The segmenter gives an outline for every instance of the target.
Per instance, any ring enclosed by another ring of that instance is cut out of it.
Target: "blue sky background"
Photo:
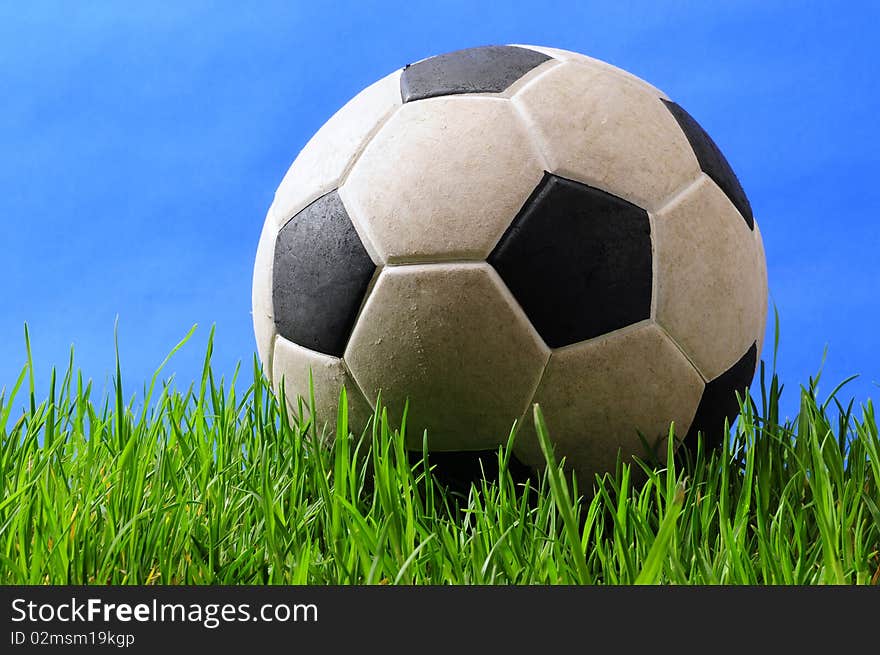
[[[253,257],[265,212],[286,169],[313,132],[340,106],[369,83],[410,61],[464,47],[518,41],[577,50],[627,69],[664,90],[700,121],[728,157],[750,198],[765,241],[771,295],[781,319],[780,371],[793,412],[794,390],[816,372],[827,344],[824,391],[852,373],[861,375],[848,389],[860,401],[879,394],[880,354],[877,337],[880,239],[877,226],[880,207],[876,30],[880,17],[877,3],[667,2],[293,2],[215,3],[8,2],[0,6],[0,386],[11,387],[25,360],[23,324],[29,322],[39,385],[45,388],[52,365],[64,367],[73,343],[78,364],[101,392],[113,374],[113,322],[118,315],[124,379],[130,393],[138,391],[167,353],[195,322],[198,334],[169,366],[183,388],[198,374],[210,325],[216,324],[215,364],[227,377],[238,360],[249,366],[255,349],[249,311]]]

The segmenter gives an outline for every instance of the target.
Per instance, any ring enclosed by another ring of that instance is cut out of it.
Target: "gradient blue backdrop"
[[[73,343],[79,364],[101,392],[112,376],[114,319],[118,316],[124,379],[129,392],[138,391],[171,347],[197,322],[197,335],[170,365],[180,387],[197,377],[210,324],[217,324],[215,364],[227,377],[238,360],[249,366],[255,350],[249,309],[252,262],[264,214],[287,167],[313,132],[348,99],[372,81],[413,60],[472,45],[514,42],[542,44],[584,52],[629,70],[666,91],[697,118],[725,152],[748,193],[766,242],[771,296],[782,318],[779,363],[791,410],[794,390],[816,372],[827,344],[824,391],[852,373],[861,376],[847,391],[861,400],[877,393],[880,359],[877,346],[880,185],[878,181],[878,94],[875,37],[880,18],[877,3],[704,3],[604,2],[442,3],[294,2],[224,3],[4,3],[0,9],[0,386],[11,387],[25,359],[23,323],[30,325],[39,385],[44,389],[52,365],[64,366]]]

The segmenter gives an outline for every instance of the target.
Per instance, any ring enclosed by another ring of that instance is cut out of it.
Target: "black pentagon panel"
[[[519,302],[541,336],[550,347],[560,347],[598,336],[649,317],[652,291],[652,253],[649,218],[645,210],[599,189],[545,172],[544,176],[488,258]]]
[[[456,94],[490,92],[502,92],[527,72],[551,58],[545,54],[528,49],[514,46],[485,46],[460,50],[437,56],[409,65],[403,70],[400,82],[403,103],[426,98]]]
[[[730,425],[739,414],[739,404],[737,398],[737,392],[742,396],[746,388],[750,386],[757,366],[757,344],[753,343],[747,352],[729,369],[713,380],[707,383],[690,428],[684,440],[685,447],[695,451],[697,444],[698,432],[702,432],[705,446],[716,447],[722,444],[725,419]]]
[[[739,181],[723,154],[711,138],[693,117],[677,103],[661,99],[674,117],[691,145],[702,171],[710,177],[728,197],[742,216],[751,230],[754,230],[754,220],[751,206]]]
[[[298,345],[330,355],[341,356],[344,350],[375,268],[356,231],[337,192],[333,191],[316,200],[292,217],[280,230],[275,244],[272,290],[276,331],[282,336]]]

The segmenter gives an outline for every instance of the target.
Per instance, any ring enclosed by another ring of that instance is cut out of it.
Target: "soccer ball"
[[[300,152],[281,182],[267,216],[257,250],[253,282],[253,319],[259,355],[272,384],[283,384],[290,405],[309,396],[309,375],[313,376],[316,412],[321,421],[335,421],[340,388],[345,385],[353,426],[366,425],[379,394],[393,421],[399,421],[408,398],[406,448],[421,451],[424,430],[430,451],[485,451],[506,442],[514,421],[520,421],[514,453],[523,464],[539,468],[544,462],[531,416],[532,403],[541,404],[556,454],[583,478],[612,469],[618,457],[645,456],[644,445],[663,446],[673,423],[677,441],[694,444],[699,431],[714,445],[739,411],[737,396],[751,383],[761,349],[767,309],[766,263],[760,234],[744,191],[718,147],[686,111],[650,84],[602,61],[559,49],[516,45],[466,49],[413,63],[366,88],[329,119]]]

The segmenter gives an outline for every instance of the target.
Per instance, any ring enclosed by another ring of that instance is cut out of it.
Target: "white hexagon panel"
[[[392,117],[365,149],[341,190],[341,195],[385,262],[394,263],[484,259],[544,174],[538,151],[509,101],[501,97],[452,95],[409,102]]]
[[[405,402],[411,403],[407,419],[407,447],[420,451],[423,432],[428,431],[428,448],[441,451],[490,449],[504,443],[513,423],[527,406],[550,353],[495,272],[486,264],[457,264],[385,267],[363,309],[344,356],[356,380],[367,396],[375,399],[380,392],[394,419],[400,422]]]
[[[279,392],[283,389],[292,416],[305,419],[309,418],[310,394],[310,375],[314,396],[318,432],[332,437],[335,433],[335,423],[339,407],[340,391],[345,386],[349,421],[356,435],[367,425],[373,409],[354,382],[342,359],[316,352],[293,343],[278,335],[274,344],[272,377]],[[300,414],[300,398],[302,402],[302,414]]]
[[[646,321],[604,336],[554,351],[533,399],[542,408],[549,433],[553,436],[556,458],[565,458],[580,480],[588,482],[596,475],[613,469],[619,454],[624,461],[632,462],[632,456],[646,456],[642,439],[663,455],[670,425],[674,424],[679,434],[687,434],[704,390],[704,381],[681,351],[658,326]],[[536,467],[542,466],[544,461],[531,416],[525,416],[515,446],[515,453],[523,463]]]
[[[660,206],[671,194],[698,175],[700,169],[697,158],[674,117],[650,88],[600,67],[573,60],[552,69],[523,88],[512,98],[545,153],[550,171],[601,189],[649,210]]]

